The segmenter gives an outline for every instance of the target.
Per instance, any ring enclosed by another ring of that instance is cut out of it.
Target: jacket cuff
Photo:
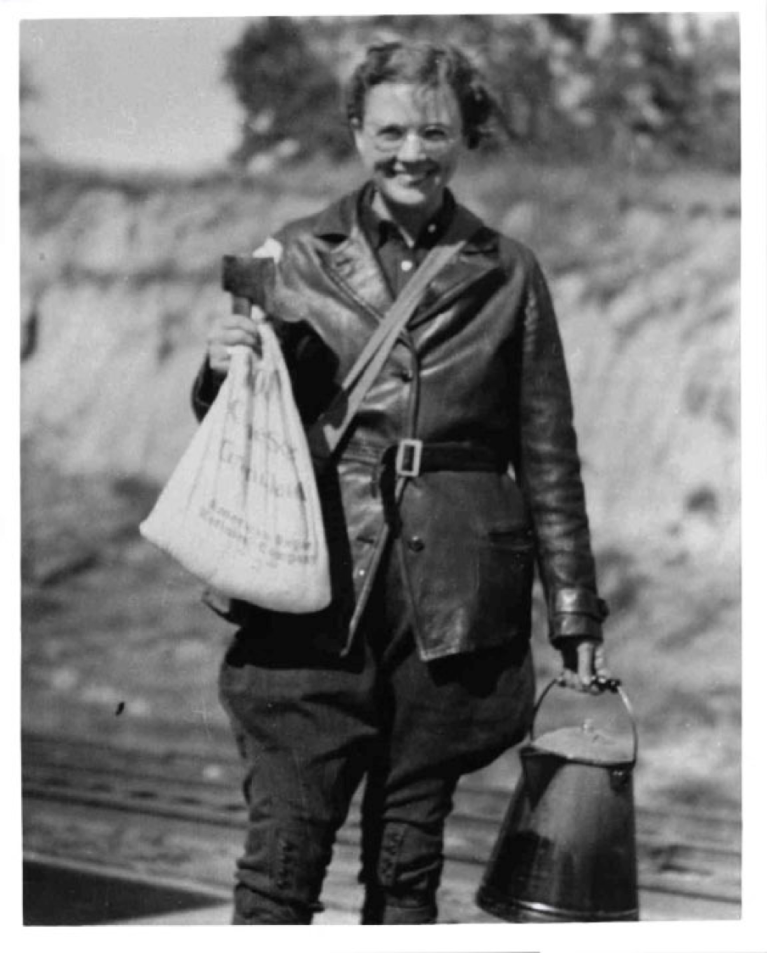
[[[198,372],[192,388],[192,405],[195,414],[199,421],[204,417],[215,399],[226,375],[214,371],[206,360]]]
[[[551,601],[550,618],[550,638],[555,647],[571,639],[587,639],[595,641],[602,641],[602,623],[610,613],[606,602],[588,590],[571,588],[558,590]]]

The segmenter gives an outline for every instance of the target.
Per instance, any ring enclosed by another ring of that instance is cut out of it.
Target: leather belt
[[[373,464],[379,473],[387,472],[402,478],[416,477],[422,473],[445,471],[475,471],[504,473],[508,467],[508,461],[505,456],[487,447],[455,442],[438,442],[428,443],[418,439],[408,438],[384,447],[351,441],[343,455],[348,459]]]
[[[500,457],[498,453],[488,448],[457,443],[426,443],[417,439],[404,439],[385,449],[381,462],[384,467],[393,466],[396,476],[415,477],[422,473],[444,471],[473,471],[504,472],[509,463]]]

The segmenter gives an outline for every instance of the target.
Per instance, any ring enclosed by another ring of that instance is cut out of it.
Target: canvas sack
[[[318,611],[330,604],[331,594],[328,555],[320,502],[305,434],[295,405],[288,373],[274,331],[267,322],[259,323],[262,351],[260,359],[248,347],[233,347],[230,368],[216,398],[147,519],[140,525],[141,534],[218,592],[275,611],[302,613]]]

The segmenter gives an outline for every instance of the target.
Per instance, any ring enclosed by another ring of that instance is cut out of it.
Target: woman
[[[430,285],[356,416],[349,436],[319,478],[333,567],[334,600],[329,610],[305,617],[246,607],[221,671],[221,695],[248,767],[249,828],[245,853],[238,864],[234,923],[310,923],[315,911],[336,832],[363,777],[362,840],[363,923],[428,923],[436,921],[444,823],[459,776],[482,767],[523,738],[529,727],[535,691],[529,645],[533,563],[537,560],[547,602],[551,640],[563,656],[563,683],[587,691],[605,671],[600,624],[607,611],[598,597],[562,346],[546,284],[532,252],[489,228],[455,201],[447,186],[465,149],[476,147],[492,114],[491,100],[477,72],[459,51],[444,46],[392,43],[371,47],[351,79],[346,106],[356,148],[370,176],[367,185],[318,214],[287,226],[267,243],[278,264],[273,321],[280,338],[303,420],[315,421],[388,309],[433,246],[459,234],[466,243]],[[210,326],[207,360],[194,389],[195,410],[204,415],[227,371],[231,346],[258,347],[257,327],[249,318],[223,313]]]

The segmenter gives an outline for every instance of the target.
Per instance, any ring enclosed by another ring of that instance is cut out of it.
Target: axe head
[[[274,285],[274,263],[272,259],[247,256],[225,255],[222,259],[222,288],[236,298],[247,299],[250,303],[258,306],[264,310],[268,310],[267,303]]]

